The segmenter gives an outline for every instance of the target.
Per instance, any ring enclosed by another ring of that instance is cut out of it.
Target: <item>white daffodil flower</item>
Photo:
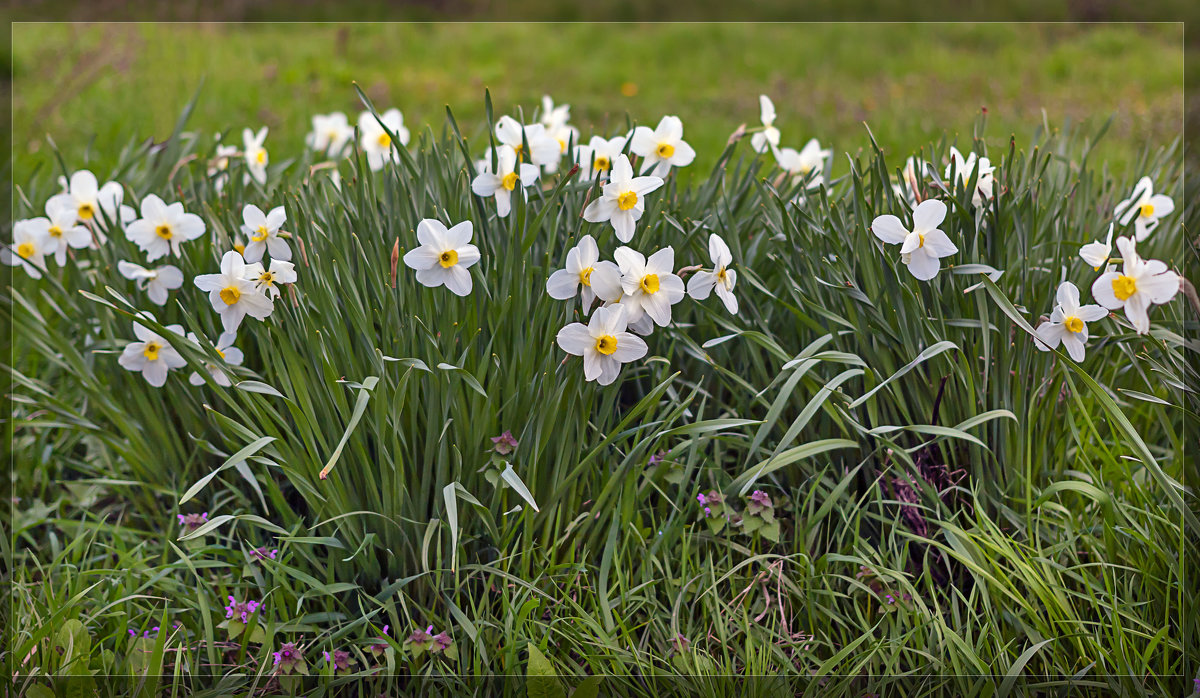
[[[248,173],[245,178],[247,182],[252,179],[262,186],[266,183],[267,167],[269,160],[268,153],[264,146],[265,139],[268,134],[268,127],[264,126],[256,133],[247,127],[243,131],[243,154]]]
[[[913,230],[909,231],[904,227],[899,218],[893,215],[881,215],[872,221],[871,230],[879,239],[888,244],[902,244],[901,253],[902,261],[916,278],[923,281],[934,278],[940,270],[940,259],[957,253],[958,249],[938,227],[945,219],[947,208],[943,202],[933,199],[928,199],[917,206],[913,212]]]
[[[1174,208],[1173,200],[1165,195],[1153,193],[1153,183],[1150,177],[1142,177],[1136,184],[1131,197],[1120,202],[1114,209],[1114,216],[1124,228],[1133,220],[1135,226],[1135,240],[1141,243],[1158,225],[1160,219],[1173,212]]]
[[[776,112],[773,103],[767,95],[760,95],[760,115],[763,128],[751,136],[751,146],[756,152],[763,153],[770,149],[777,148],[779,144],[781,135],[778,129],[773,125],[776,118]]]
[[[974,172],[978,167],[978,176],[975,190],[972,194],[972,204],[977,207],[987,200],[992,199],[994,184],[994,168],[987,157],[978,157],[973,151],[966,159],[956,147],[950,146],[950,162],[946,167],[944,178],[950,183],[952,175],[956,176],[964,186],[968,185]]]
[[[701,301],[707,299],[714,290],[727,309],[732,314],[737,314],[739,307],[737,298],[733,292],[737,278],[737,272],[727,268],[732,262],[732,253],[721,237],[714,233],[709,237],[709,252],[714,267],[712,271],[704,270],[696,272],[687,282],[687,292],[694,300]]]
[[[120,184],[110,181],[99,187],[95,174],[87,170],[81,170],[72,174],[68,182],[64,182],[64,192],[51,197],[50,201],[56,206],[64,206],[75,210],[79,222],[90,226],[97,231],[106,229],[109,222],[115,222],[123,197],[123,190]],[[102,236],[98,236],[97,243],[102,244],[106,241]]]
[[[234,333],[222,333],[213,347],[227,366],[239,366],[243,363],[244,355],[242,351],[232,345],[236,338]],[[218,385],[225,387],[230,387],[232,382],[226,370],[219,364],[211,362],[205,362],[204,367]],[[189,377],[189,383],[196,386],[203,385],[205,381],[203,376],[198,372],[193,372]],[[202,341],[193,333],[188,333],[187,338],[199,346]]]
[[[68,248],[80,249],[89,247],[93,237],[87,228],[79,224],[76,210],[61,200],[52,199],[47,202],[46,209],[47,216],[30,219],[27,223],[44,242],[45,254],[53,254],[58,265],[66,265]]]
[[[623,135],[607,140],[599,136],[593,136],[587,145],[580,145],[575,148],[574,160],[580,167],[583,177],[589,180],[603,179],[607,177],[615,162],[621,155],[627,141]]]
[[[1179,290],[1181,283],[1179,275],[1169,269],[1164,262],[1157,260],[1144,260],[1137,255],[1135,241],[1125,237],[1119,237],[1115,243],[1121,254],[1123,268],[1121,272],[1109,269],[1094,282],[1091,290],[1093,298],[1106,308],[1113,310],[1124,307],[1127,317],[1139,334],[1148,334],[1150,325],[1148,313],[1151,304],[1162,304],[1171,300]]]
[[[564,104],[556,107],[549,95],[544,95],[542,101],[543,106],[540,118],[540,122],[548,136],[556,141],[559,146],[559,156],[545,165],[546,173],[552,173],[557,171],[561,157],[567,153],[572,143],[578,143],[579,131],[568,123],[569,119],[570,105]]]
[[[182,203],[178,202],[168,205],[157,195],[149,194],[141,202],[141,218],[130,223],[126,228],[126,237],[138,246],[147,256],[147,261],[153,261],[170,253],[179,256],[181,243],[198,238],[206,231],[205,222],[196,214],[186,213]]]
[[[577,245],[568,251],[564,269],[556,270],[549,278],[546,284],[547,294],[558,300],[567,300],[573,298],[577,293],[581,295],[584,314],[590,310],[594,300],[598,298],[606,302],[618,300],[622,296],[621,275],[619,267],[611,261],[599,261],[599,249],[591,235],[584,235],[579,241]]]
[[[1041,351],[1048,351],[1058,347],[1060,343],[1065,347],[1071,358],[1077,362],[1082,362],[1085,356],[1085,347],[1088,336],[1087,322],[1097,321],[1107,316],[1109,312],[1099,305],[1081,306],[1078,288],[1073,283],[1065,281],[1057,288],[1057,304],[1052,312],[1050,320],[1039,325],[1036,330],[1038,340],[1034,343]]]
[[[368,111],[361,112],[358,121],[360,147],[366,155],[369,169],[373,171],[380,171],[387,162],[399,162],[399,151],[393,149],[393,133],[399,141],[399,148],[409,144],[410,136],[409,130],[404,126],[403,115],[399,109],[393,108],[386,111],[378,117]]]
[[[672,167],[683,167],[691,164],[695,157],[695,150],[682,139],[683,127],[681,120],[676,116],[664,116],[655,129],[640,125],[634,130],[630,146],[632,152],[643,158],[640,173],[644,175],[648,172],[657,177],[665,177]]]
[[[22,220],[14,222],[13,233],[14,239],[12,245],[4,247],[0,252],[0,260],[10,266],[22,266],[31,278],[39,279],[46,268],[44,257],[48,252],[54,251],[48,243],[45,237],[37,231],[37,227],[29,220]]]
[[[186,365],[186,361],[164,338],[135,321],[132,327],[137,340],[126,345],[117,363],[129,371],[141,372],[146,381],[154,387],[161,387],[165,383],[168,372]],[[171,325],[167,329],[183,337],[184,331],[182,325]]]
[[[619,241],[626,243],[632,240],[636,223],[644,212],[644,196],[662,186],[664,182],[659,176],[646,176],[634,177],[632,167],[627,156],[622,154],[615,161],[610,179],[604,186],[600,197],[589,204],[582,213],[585,220],[595,223],[607,221],[611,223]]]
[[[420,246],[406,253],[403,258],[406,266],[415,270],[418,282],[427,287],[434,288],[443,285],[456,295],[465,296],[472,292],[472,279],[468,268],[480,260],[480,254],[477,247],[470,243],[473,232],[473,223],[467,219],[449,229],[437,219],[424,219],[417,226],[417,236]]]
[[[121,259],[118,263],[118,272],[126,278],[135,282],[136,287],[140,290],[145,290],[150,300],[154,303],[161,306],[168,302],[168,291],[181,288],[184,280],[184,276],[179,268],[172,265],[164,265],[153,269],[149,269]]]
[[[246,279],[244,259],[237,251],[230,251],[225,253],[221,261],[221,272],[217,274],[208,274],[195,277],[194,282],[197,287],[209,293],[211,305],[220,314],[224,331],[228,333],[235,333],[246,314],[262,321],[272,313],[274,307],[271,298],[258,291],[254,282]]]
[[[327,115],[313,115],[312,120],[312,131],[306,136],[306,143],[310,149],[326,154],[330,157],[339,157],[343,155],[354,134],[354,129],[348,122],[347,116],[341,112],[334,112]]]
[[[496,152],[497,170],[494,174],[491,170],[490,157],[479,162],[480,170],[472,182],[472,192],[483,197],[494,197],[496,201],[498,217],[507,217],[511,209],[511,198],[514,191],[534,185],[540,174],[538,167],[528,163],[518,163],[518,154],[514,149],[506,145],[501,145]]]
[[[622,365],[646,356],[647,346],[643,339],[627,331],[624,303],[613,306],[596,309],[588,324],[573,323],[561,329],[556,338],[558,345],[569,354],[583,357],[585,380],[590,381],[596,380],[600,385],[608,385],[616,380]]]
[[[230,158],[236,155],[238,151],[237,147],[231,145],[227,146],[217,144],[214,159],[209,161],[206,171],[208,177],[212,183],[215,190],[220,193],[229,179]]]
[[[495,137],[497,142],[513,149],[519,162],[528,162],[538,167],[551,166],[556,167],[564,149],[555,138],[548,133],[546,127],[540,123],[523,126],[512,117],[505,115],[500,118],[495,126]],[[524,151],[527,141],[529,152]]]
[[[648,259],[631,248],[622,246],[613,253],[622,274],[621,283],[624,294],[619,303],[625,308],[626,321],[632,323],[640,320],[643,314],[648,315],[660,328],[670,324],[672,306],[682,300],[685,294],[685,286],[681,278],[673,272],[674,258],[673,248],[669,246],[657,251]]]
[[[1097,271],[1107,263],[1112,251],[1112,242],[1115,225],[1110,223],[1107,238],[1103,243],[1097,241],[1083,245],[1080,249],[1079,256]]]
[[[775,149],[774,153],[779,167],[792,176],[792,183],[796,184],[804,180],[809,180],[807,189],[814,190],[819,188],[824,181],[823,174],[826,162],[832,152],[830,149],[822,149],[818,140],[814,138],[809,140],[800,151],[790,148]]]
[[[291,250],[287,243],[280,235],[280,229],[286,221],[286,213],[283,206],[274,207],[268,214],[264,214],[261,209],[254,205],[246,205],[243,210],[243,222],[242,231],[250,240],[244,251],[244,257],[247,262],[257,262],[261,260],[265,252],[269,252],[272,258],[288,262],[291,258]]]
[[[266,294],[274,300],[280,296],[278,285],[295,283],[298,277],[293,263],[272,258],[269,268],[265,268],[261,262],[255,262],[246,265],[244,272],[246,280],[254,282],[257,292]]]

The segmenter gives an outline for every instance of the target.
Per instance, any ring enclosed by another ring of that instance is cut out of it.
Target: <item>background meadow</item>
[[[1114,207],[1144,174],[1179,207],[1138,250],[1179,270],[1191,263],[1182,187],[1182,51],[1179,25],[264,25],[23,25],[13,32],[16,216],[36,216],[62,172],[86,167],[126,185],[126,204],[155,192],[203,216],[209,228],[177,261],[189,282],[161,309],[114,272],[118,259],[143,260],[121,233],[37,282],[18,272],[3,293],[11,336],[14,476],[7,653],[20,690],[40,697],[44,688],[197,695],[298,690],[426,691],[448,695],[1003,695],[1186,694],[1196,673],[1195,500],[1186,483],[1186,419],[1195,415],[1195,318],[1181,297],[1152,311],[1152,333],[1137,336],[1120,315],[1094,323],[1085,362],[1036,350],[1025,329],[1051,310],[1059,281],[1072,279],[1087,298],[1095,272],[1077,257],[1078,246],[1104,236]],[[741,312],[685,299],[614,386],[599,388],[553,342],[579,308],[547,298],[543,282],[584,232],[596,236],[605,259],[617,245],[610,228],[581,221],[588,183],[548,176],[507,219],[470,192],[471,163],[488,146],[489,118],[521,113],[530,122],[545,92],[568,104],[584,138],[679,114],[698,159],[651,196],[632,246],[645,253],[672,244],[677,266],[708,264],[707,235],[717,231],[732,247]],[[184,349],[189,365],[157,390],[115,364],[138,309],[214,338],[220,323],[190,278],[212,272],[235,237],[243,203],[286,206],[300,280],[266,323],[247,320],[238,334],[246,359],[233,388],[187,385],[187,374],[216,356]],[[867,228],[878,214],[908,215],[895,173],[916,152],[937,165],[918,190],[948,202],[945,229],[961,250],[930,284],[918,283]],[[400,107],[414,138],[396,166],[371,174],[358,154],[341,164],[337,190],[302,145],[314,113],[361,111]],[[473,221],[481,256],[469,298],[423,287],[391,259],[416,245],[414,230],[423,217]],[[757,125],[759,93],[773,96],[786,147],[817,138],[833,151],[822,190],[805,193],[745,140],[726,143],[739,124]],[[234,180],[219,193],[203,170],[219,134],[267,124],[271,163],[266,188]],[[938,186],[950,147],[987,154],[997,167],[995,201],[973,206],[970,182]],[[289,641],[304,648],[310,679],[289,686],[271,659]],[[228,597],[264,603],[244,628],[225,622]],[[204,512],[211,524],[187,537],[176,516]],[[419,632],[430,626],[454,642],[437,653]],[[348,651],[351,671],[336,674],[324,652]],[[492,439],[510,430],[517,449],[498,454]],[[746,499],[757,488],[771,497],[765,515]]]

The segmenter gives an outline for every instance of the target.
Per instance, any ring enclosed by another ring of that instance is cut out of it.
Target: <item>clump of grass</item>
[[[1065,277],[1086,290],[1096,274],[1076,253],[1104,231],[1135,178],[1116,178],[1089,157],[1095,139],[1044,136],[995,154],[995,198],[972,204],[977,179],[940,178],[951,143],[935,142],[917,155],[937,165],[911,189],[892,189],[901,166],[875,148],[839,158],[819,188],[791,179],[732,138],[709,175],[683,187],[672,177],[649,200],[632,245],[643,252],[673,245],[679,266],[708,263],[708,236],[716,231],[731,247],[742,310],[685,300],[612,386],[597,387],[553,340],[581,311],[545,295],[545,281],[577,239],[591,233],[610,256],[614,231],[580,216],[598,190],[564,167],[498,219],[493,204],[469,193],[474,161],[489,146],[490,120],[463,137],[451,114],[440,130],[427,127],[379,174],[357,153],[339,167],[340,190],[311,153],[273,160],[266,187],[244,183],[238,168],[219,192],[205,170],[211,141],[178,128],[164,145],[129,148],[114,173],[131,200],[169,191],[209,226],[176,262],[190,282],[150,319],[145,298],[116,272],[118,260],[141,258],[121,233],[36,281],[18,276],[4,298],[12,326],[15,480],[10,658],[28,695],[49,676],[116,689],[95,676],[132,674],[194,690],[261,691],[358,682],[363,692],[400,684],[465,693],[489,675],[527,674],[530,693],[558,695],[601,677],[604,692],[729,691],[727,674],[770,676],[748,690],[976,695],[983,690],[1175,693],[1196,668],[1191,569],[1196,529],[1193,494],[1183,489],[1185,395],[1195,380],[1182,300],[1154,308],[1152,332],[1140,336],[1116,315],[1095,323],[1084,363],[1036,348],[1030,332]],[[221,357],[167,334],[166,324],[216,338],[221,322],[189,280],[212,270],[237,240],[242,207],[286,207],[299,278],[265,322],[245,321],[237,339],[246,356],[230,387],[184,380]],[[878,214],[908,215],[910,194],[947,203],[945,230],[960,250],[930,283],[918,282],[868,228]],[[414,246],[422,218],[474,222],[480,257],[467,298],[422,286],[397,259]],[[189,364],[158,390],[116,364],[133,318],[166,337]],[[1182,182],[1178,143],[1142,154],[1135,170],[1178,199]],[[1179,215],[1167,217],[1139,251],[1176,267],[1185,263]],[[21,186],[18,208],[31,217],[54,188],[47,177]],[[346,652],[345,672],[321,653]],[[273,657],[287,645],[287,672]],[[958,147],[986,152],[981,139]]]

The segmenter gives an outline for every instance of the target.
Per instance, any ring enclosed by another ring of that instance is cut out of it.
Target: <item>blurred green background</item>
[[[399,107],[412,130],[428,123],[440,130],[448,104],[468,136],[481,134],[484,87],[491,89],[497,114],[523,107],[529,117],[544,92],[572,105],[573,121],[585,135],[623,131],[626,117],[653,125],[663,114],[678,114],[699,156],[695,172],[706,172],[738,123],[758,124],[758,94],[774,98],[784,145],[800,148],[811,136],[840,152],[867,148],[864,120],[897,166],[904,155],[945,133],[965,144],[981,108],[987,108],[989,147],[1005,149],[1012,134],[1020,146],[1044,120],[1053,128],[1097,128],[1112,115],[1115,119],[1097,154],[1119,170],[1145,148],[1163,145],[1183,134],[1183,24],[397,24],[14,24],[12,38],[15,181],[22,184],[39,168],[56,168],[47,137],[51,137],[73,168],[86,164],[106,172],[129,139],[164,138],[202,79],[206,82],[189,128],[207,133],[228,132],[238,141],[242,126],[270,126],[267,145],[276,163],[300,151],[313,114],[342,109],[354,118],[361,106],[351,84],[356,81],[379,107]],[[833,174],[845,173],[844,159],[838,158]]]

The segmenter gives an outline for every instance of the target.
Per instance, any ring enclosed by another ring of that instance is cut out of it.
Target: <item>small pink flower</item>
[[[519,444],[510,431],[507,430],[499,436],[490,438],[493,443],[493,450],[500,455],[506,455],[513,452],[517,448]]]

